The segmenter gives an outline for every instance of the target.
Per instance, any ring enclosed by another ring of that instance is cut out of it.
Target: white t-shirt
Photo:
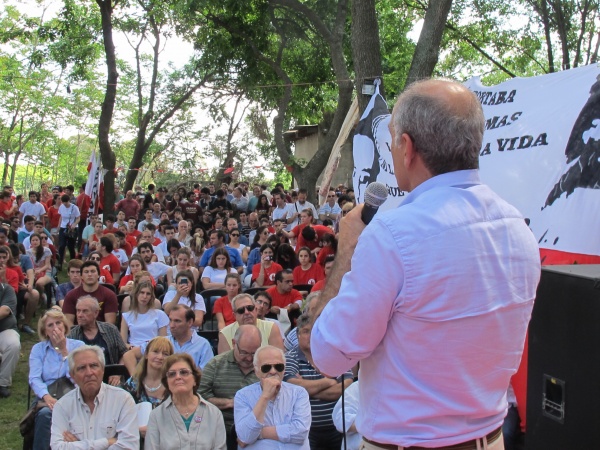
[[[273,221],[281,218],[287,225],[287,219],[290,219],[295,212],[295,209],[293,205],[294,204],[286,203],[284,208],[276,207],[272,213],[272,217]],[[291,231],[291,224],[285,226],[286,231]],[[285,215],[285,219],[283,219],[284,213]]]
[[[36,201],[33,205],[30,201],[22,203],[19,209],[19,213],[23,213],[22,226],[24,226],[24,220],[25,216],[29,215],[33,216],[37,221],[41,220],[41,217],[46,214],[46,210],[44,206],[40,203]]]
[[[210,283],[225,283],[225,278],[228,272],[224,269],[217,269],[210,267],[212,266],[207,266],[202,273],[202,278],[209,278]],[[229,273],[237,273],[236,269],[231,268]]]
[[[139,346],[152,339],[157,336],[160,328],[169,326],[169,318],[163,310],[152,309],[145,313],[139,313],[136,315],[131,311],[126,312],[122,315],[128,326],[129,330],[129,337],[128,342],[135,346]]]
[[[126,264],[129,260],[126,253],[123,249],[119,248],[120,249],[116,249],[112,252],[114,256],[118,259],[121,264],[122,265]]]
[[[195,298],[196,302],[194,306],[192,307],[189,297],[180,297],[178,303],[179,304],[185,305],[195,310],[206,312],[206,308],[205,304],[204,299],[200,294],[196,293]],[[163,307],[167,304],[172,301],[176,294],[176,290],[169,290],[165,295],[162,305]]]
[[[63,203],[59,207],[58,211],[61,217],[60,228],[66,228],[68,224],[73,224],[78,217],[80,217],[80,212],[77,206],[73,204],[67,208]]]

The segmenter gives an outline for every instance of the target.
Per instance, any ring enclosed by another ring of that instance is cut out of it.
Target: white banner
[[[600,222],[600,68],[596,64],[584,67],[531,78],[516,78],[492,87],[483,86],[478,76],[469,80],[464,84],[478,95],[487,121],[480,156],[480,174],[483,181],[502,197],[520,210],[528,220],[542,250],[589,255],[600,255],[600,234],[598,230]],[[390,118],[385,101],[377,89],[357,127],[354,139],[354,188],[358,201],[362,202],[366,185],[375,180],[387,184],[390,197],[381,209],[394,207],[401,203],[405,194],[397,189],[389,147],[391,142],[388,126]]]
[[[584,67],[531,78],[516,78],[492,87],[484,87],[478,78],[472,78],[464,84],[477,94],[482,104],[486,120],[486,129],[480,157],[481,179],[501,196],[519,209],[524,216],[530,220],[530,225],[542,249],[590,255],[600,255],[600,136],[600,70],[596,64]]]

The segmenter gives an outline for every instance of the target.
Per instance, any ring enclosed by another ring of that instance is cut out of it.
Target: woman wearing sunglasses
[[[239,242],[241,232],[237,229],[235,229],[229,233],[230,240],[229,241],[228,246],[237,250],[238,251],[245,265],[246,264],[248,256],[249,251],[249,247]]]
[[[162,384],[165,388],[165,400],[155,409],[151,412],[146,433],[145,449],[158,450],[172,450],[185,448],[226,450],[226,433],[222,413],[217,407],[201,398],[197,392],[201,375],[190,356],[185,353],[178,353],[168,357],[165,362],[162,378]]]

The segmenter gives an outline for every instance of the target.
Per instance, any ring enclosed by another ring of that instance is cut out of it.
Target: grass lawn
[[[29,366],[28,362],[30,351],[33,345],[40,341],[37,335],[28,335],[21,332],[21,353],[15,374],[13,378],[13,384],[11,388],[12,395],[7,399],[0,398],[0,449],[7,450],[20,450],[22,447],[22,439],[18,427],[19,422],[24,415],[28,408],[27,399]],[[41,310],[36,315],[35,322],[40,315]]]
[[[33,335],[29,335],[25,333],[20,333],[21,339],[21,352],[11,389],[11,395],[8,399],[0,398],[0,449],[5,450],[18,450],[22,449],[23,441],[18,428],[19,422],[26,412],[29,406],[27,402],[28,387],[29,365],[28,361],[32,346],[39,342],[39,338],[37,334]],[[44,309],[40,308],[33,319],[32,328],[37,331],[37,320],[43,314]],[[65,270],[58,275],[59,283],[68,281]]]

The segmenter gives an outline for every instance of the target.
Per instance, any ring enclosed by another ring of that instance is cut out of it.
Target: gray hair
[[[235,305],[237,300],[244,298],[247,298],[251,300],[253,305],[254,303],[255,305],[255,299],[249,294],[245,293],[241,293],[236,296],[231,300],[232,308],[234,311],[235,312],[236,307]]]
[[[411,138],[426,167],[435,175],[460,170],[479,168],[479,154],[482,143],[485,120],[481,105],[476,95],[460,84],[448,79],[438,79],[436,80],[421,80],[413,83],[400,95],[392,115],[393,127],[395,134],[394,139],[397,143],[403,133],[407,133]],[[428,89],[428,84],[441,82],[451,83],[465,91],[462,98],[466,101],[462,104],[449,103],[446,99],[433,96]]]
[[[312,301],[315,299],[321,298],[320,297],[322,291],[314,291],[316,292],[311,292],[306,298],[303,305],[302,310],[303,313],[306,313],[308,310]]]
[[[99,311],[100,309],[99,303],[98,300],[90,295],[86,295],[82,296],[77,299],[76,306],[79,305],[80,302],[84,301],[88,301],[92,302],[92,304],[94,311]]]
[[[282,349],[279,348],[271,345],[267,345],[261,347],[255,352],[253,360],[253,364],[255,368],[259,368],[259,357],[262,352],[266,350],[274,350],[278,351],[281,355],[283,360],[284,365],[286,362],[285,354]]]
[[[95,353],[103,369],[104,369],[105,365],[105,358],[103,350],[99,346],[93,345],[85,345],[78,347],[69,353],[67,358],[68,362],[69,372],[73,375],[75,368],[75,364],[74,359],[77,354],[87,351],[91,351]]]
[[[298,331],[311,325],[311,320],[307,313],[303,314],[299,317],[298,318],[296,322],[296,327]]]

